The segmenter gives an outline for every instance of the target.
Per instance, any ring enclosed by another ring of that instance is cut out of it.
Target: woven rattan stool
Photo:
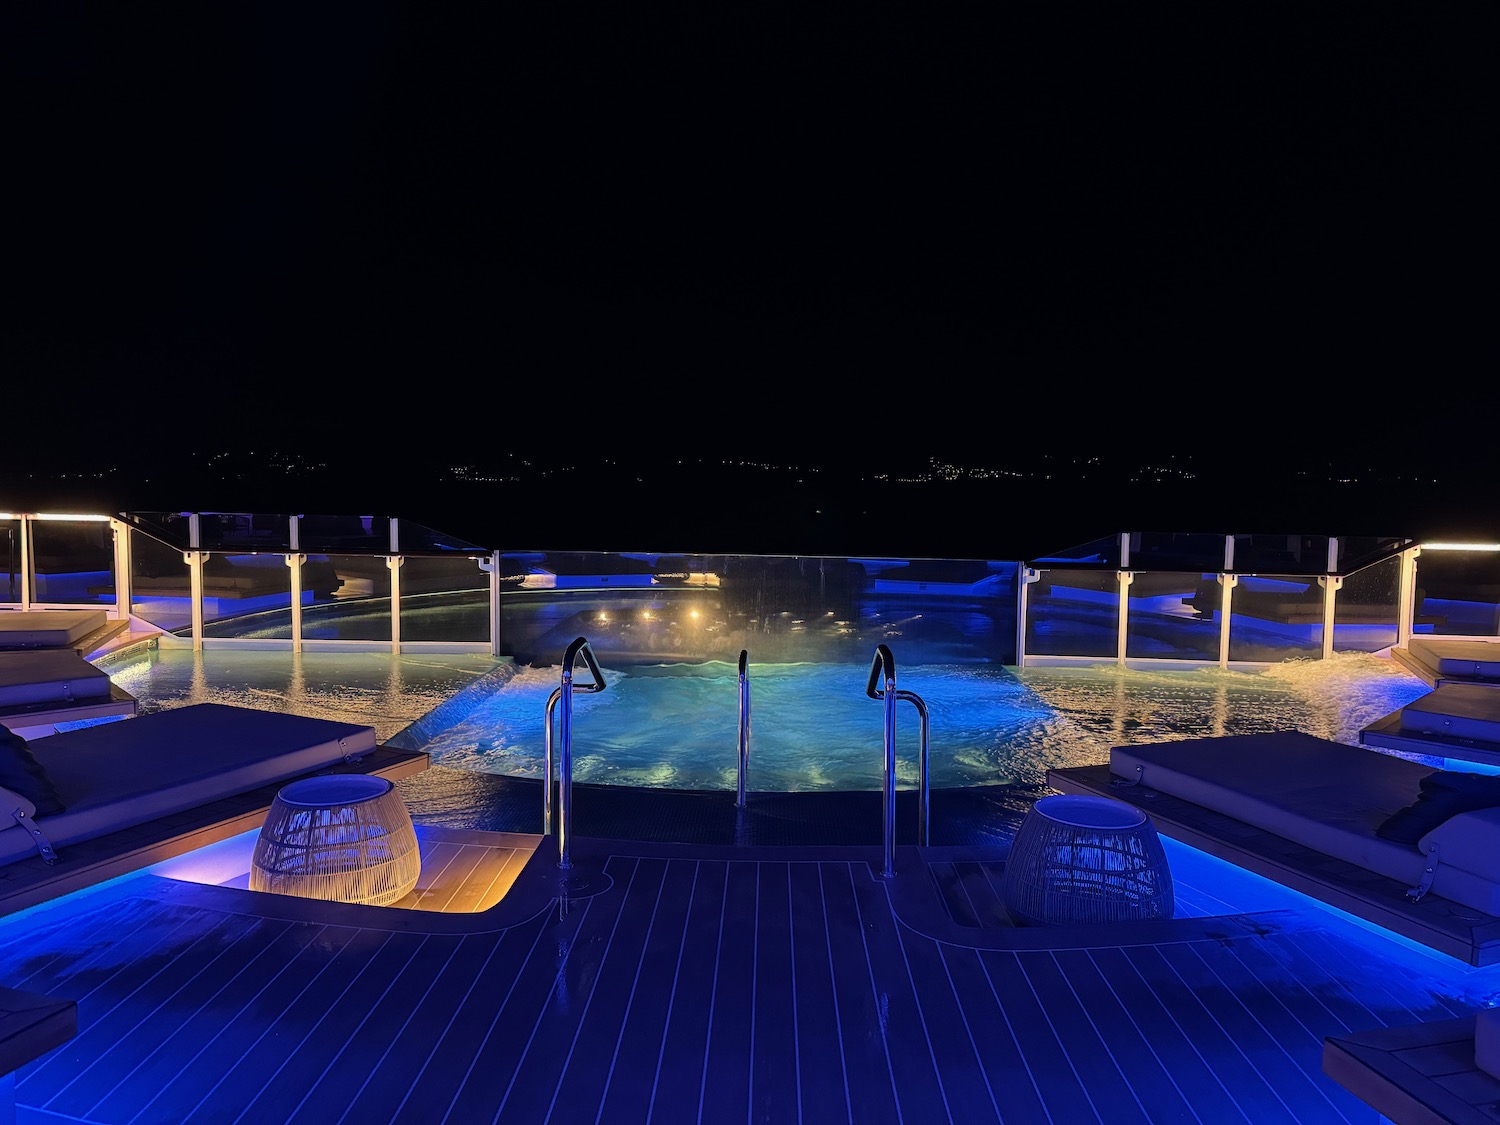
[[[330,775],[295,781],[280,789],[269,811],[254,848],[249,884],[251,889],[324,900],[389,906],[414,890],[420,873],[420,853],[410,813],[390,780],[367,775]]]
[[[1023,820],[1008,854],[1003,878],[1006,909],[1019,925],[1042,925],[1172,918],[1175,907],[1171,874],[1161,842],[1147,814],[1128,804],[1100,796],[1058,795],[1039,798]]]

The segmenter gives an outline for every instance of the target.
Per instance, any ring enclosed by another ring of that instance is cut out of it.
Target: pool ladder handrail
[[[746,805],[746,783],[748,764],[750,736],[750,694],[748,668],[748,650],[740,650],[738,666],[739,717],[738,724],[738,740],[739,762],[736,807],[743,809]]]
[[[929,842],[929,744],[930,726],[928,710],[920,695],[896,688],[896,662],[890,648],[883,643],[878,646],[872,662],[866,693],[870,698],[884,700],[884,761],[882,787],[884,862],[883,877],[894,876],[895,801],[896,792],[895,771],[896,726],[895,703],[903,698],[916,706],[920,719],[919,777],[918,784],[918,845],[927,846]],[[884,689],[877,688],[883,671],[885,676]]]
[[[546,707],[544,737],[543,834],[551,834],[552,825],[553,742],[552,737],[552,716],[556,704],[562,700],[559,739],[561,748],[559,765],[558,792],[559,827],[558,834],[559,855],[558,868],[566,870],[570,868],[572,760],[572,695],[575,690],[590,693],[602,692],[608,686],[586,638],[581,636],[570,643],[564,655],[560,686],[550,694]],[[592,683],[573,683],[573,665],[579,656],[583,658],[593,679]]]

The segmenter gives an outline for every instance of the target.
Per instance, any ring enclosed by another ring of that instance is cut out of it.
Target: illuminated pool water
[[[1327,661],[1295,661],[1254,672],[1203,669],[1144,671],[1105,666],[1018,669],[989,665],[915,665],[898,670],[897,691],[919,696],[929,713],[930,782],[935,788],[1010,783],[1041,785],[1049,768],[1106,761],[1111,745],[1287,729],[1357,744],[1360,729],[1427,692],[1429,686],[1384,658],[1343,653]],[[739,772],[739,669],[729,664],[604,668],[604,692],[573,692],[572,759],[574,781],[689,789],[736,789]],[[884,757],[885,703],[867,696],[868,664],[751,665],[748,789],[758,791],[880,789]],[[519,668],[506,683],[476,688],[444,725],[420,742],[436,766],[532,778],[543,776],[547,700],[560,685],[560,668]],[[895,711],[898,784],[916,785],[921,737],[920,711],[912,701],[899,698]],[[575,684],[587,682],[587,672],[575,669]],[[561,720],[554,708],[554,738]]]

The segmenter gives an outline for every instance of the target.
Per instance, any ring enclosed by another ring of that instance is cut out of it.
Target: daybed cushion
[[[1376,830],[1382,838],[1401,843],[1418,844],[1424,836],[1456,815],[1474,810],[1500,806],[1500,776],[1438,770],[1419,780],[1420,792],[1416,801],[1388,817]]]
[[[1408,651],[1430,667],[1445,675],[1500,680],[1500,643],[1486,641],[1420,637],[1414,636],[1408,642]]]
[[[1477,1011],[1475,1023],[1475,1064],[1483,1071],[1494,1077],[1500,1077],[1500,1008],[1484,1008]]]
[[[1427,694],[1408,704],[1400,712],[1400,728],[1404,732],[1446,736],[1500,743],[1500,685],[1446,681]]]
[[[1424,854],[1434,847],[1441,862],[1487,877],[1498,877],[1496,856],[1500,856],[1500,807],[1486,807],[1462,812],[1448,818],[1424,834],[1417,845]]]
[[[34,821],[56,849],[278,781],[307,773],[376,748],[374,727],[217,704],[196,704],[33,739],[29,748],[52,779],[66,810]],[[34,853],[35,846],[26,830],[14,824],[0,831],[0,864]]]
[[[41,649],[24,652],[0,652],[0,708],[38,704],[109,699],[112,684],[109,675],[72,650],[65,649]]]
[[[90,634],[104,628],[108,619],[105,610],[42,610],[22,611],[0,611],[0,649],[14,648],[66,647]]]
[[[51,779],[31,751],[25,738],[0,723],[0,787],[20,795],[32,803],[35,815],[52,815],[64,811],[64,805]]]
[[[1140,766],[1143,784],[1414,887],[1422,880],[1427,859],[1415,846],[1381,839],[1375,830],[1395,812],[1413,803],[1420,793],[1420,780],[1433,772],[1428,765],[1294,731],[1286,731],[1117,747],[1111,749],[1110,770],[1123,779],[1135,779]],[[1500,871],[1481,875],[1446,862],[1440,862],[1430,887],[1432,893],[1488,913],[1500,915]]]

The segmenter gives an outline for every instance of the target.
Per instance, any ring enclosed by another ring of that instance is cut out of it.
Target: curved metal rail
[[[895,659],[888,645],[882,644],[876,648],[865,693],[871,698],[885,700],[884,733],[884,760],[882,784],[884,859],[883,875],[890,878],[894,873],[895,797],[896,793],[895,764],[896,729],[895,706],[898,699],[910,701],[916,706],[920,719],[919,779],[918,784],[918,844],[925,847],[929,841],[929,715],[925,702],[915,693],[897,690]],[[885,688],[878,688],[883,672]]]
[[[590,693],[603,692],[607,685],[586,638],[581,636],[570,643],[564,655],[560,686],[551,693],[546,706],[544,742],[543,832],[548,835],[552,830],[552,796],[553,770],[552,716],[556,703],[562,701],[559,737],[561,747],[558,786],[559,829],[558,834],[559,853],[558,868],[570,869],[572,757],[572,695],[575,690]],[[573,669],[575,661],[579,656],[583,658],[593,679],[592,683],[573,684]]]
[[[739,760],[737,796],[736,804],[738,808],[744,808],[746,804],[746,784],[749,754],[750,732],[750,694],[748,668],[748,650],[741,650],[739,656],[738,673],[739,707],[738,738]]]

